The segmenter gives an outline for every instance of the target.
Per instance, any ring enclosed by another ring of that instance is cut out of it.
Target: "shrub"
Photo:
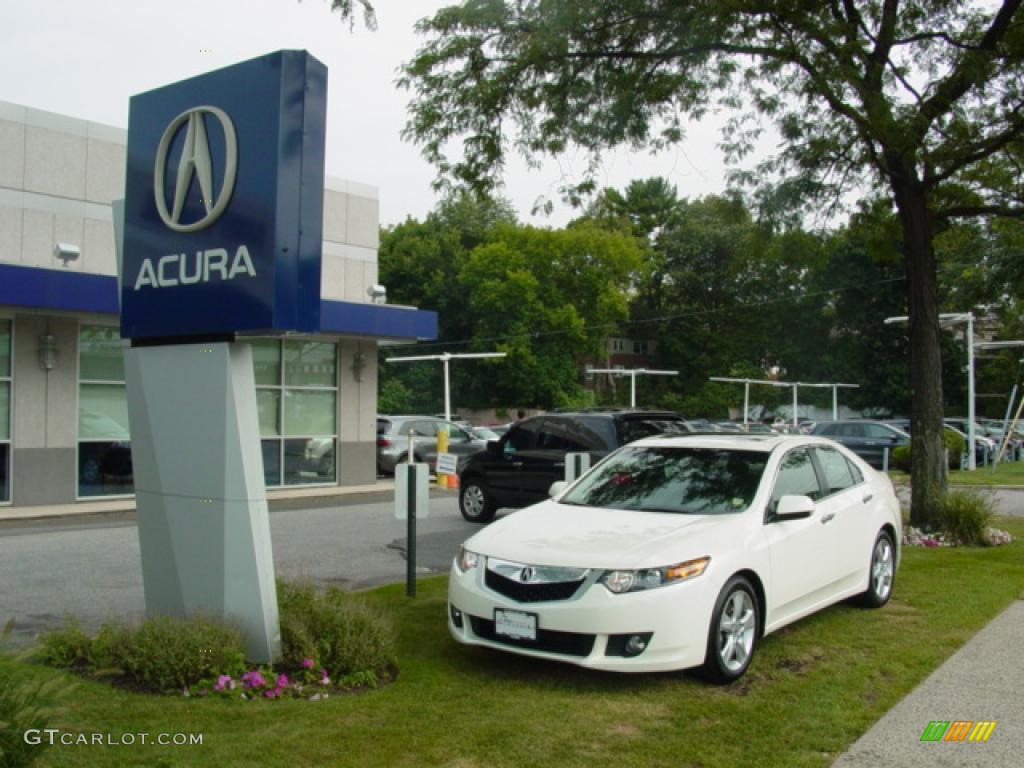
[[[332,587],[319,594],[311,584],[289,584],[279,581],[278,590],[282,630],[283,662],[297,668],[305,658],[314,658],[319,666],[327,669],[333,678],[375,682],[393,676],[396,670],[395,639],[394,629],[384,614],[356,597]]]
[[[966,442],[964,438],[956,432],[949,429],[944,429],[944,443],[948,456],[949,467],[959,469],[961,456],[966,450]]]
[[[895,447],[892,452],[890,459],[890,467],[901,471],[910,472],[910,449],[909,445]]]
[[[85,666],[91,663],[92,641],[88,635],[81,629],[77,619],[68,618],[63,628],[44,634],[41,638],[41,646],[37,658],[43,663],[56,667],[68,667]]]
[[[947,493],[941,502],[938,518],[940,526],[955,540],[965,544],[985,544],[985,533],[994,514],[993,504],[990,498],[975,492],[956,490]]]
[[[58,680],[43,683],[29,682],[21,679],[17,673],[16,657],[5,653],[3,646],[13,628],[13,619],[0,631],[0,765],[12,768],[20,768],[31,765],[42,753],[48,743],[45,739],[39,744],[28,744],[25,739],[25,732],[31,730],[42,731],[49,727],[48,716],[54,712],[53,702],[56,697],[67,692],[73,687]]]
[[[179,689],[220,674],[240,674],[245,668],[245,645],[239,629],[202,617],[193,617],[183,620],[166,617],[150,617],[126,637],[127,645],[121,649],[113,649],[114,666],[120,667],[136,682],[155,690]]]
[[[44,662],[56,666],[84,665],[94,670],[118,669],[134,683],[148,689],[160,691],[183,688],[220,674],[241,674],[245,667],[245,645],[239,629],[205,617],[193,617],[183,620],[166,617],[149,617],[136,628],[109,621],[92,641],[74,624],[43,636],[41,657]]]
[[[944,445],[947,452],[949,469],[959,469],[961,455],[966,449],[966,441],[957,433],[949,429],[944,429]],[[895,447],[890,453],[890,468],[910,473],[911,465],[911,450],[909,445]]]

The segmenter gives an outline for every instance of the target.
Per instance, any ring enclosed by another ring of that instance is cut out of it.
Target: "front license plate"
[[[496,635],[517,639],[537,640],[537,614],[500,609],[494,609],[495,631]]]

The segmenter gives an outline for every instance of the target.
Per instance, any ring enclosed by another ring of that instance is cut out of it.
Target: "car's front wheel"
[[[467,521],[475,523],[487,523],[494,519],[496,510],[495,503],[478,479],[470,479],[462,482],[460,489],[459,501],[461,514]]]
[[[759,609],[758,600],[750,583],[744,576],[735,576],[725,585],[716,602],[712,617],[703,672],[709,680],[719,683],[731,683],[743,675],[751,663],[758,639]]]
[[[883,530],[879,534],[873,547],[869,572],[868,589],[859,596],[860,603],[866,607],[877,608],[884,606],[890,599],[894,582],[896,553],[892,537],[888,532]]]

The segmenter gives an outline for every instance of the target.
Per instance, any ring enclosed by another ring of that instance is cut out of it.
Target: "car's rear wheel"
[[[873,547],[869,572],[868,589],[859,596],[859,602],[866,607],[877,608],[884,606],[891,597],[895,574],[895,548],[892,537],[888,532],[883,530],[879,534]]]
[[[494,519],[496,509],[494,501],[478,479],[470,479],[462,482],[460,489],[459,502],[461,514],[467,521],[475,523],[487,523]]]
[[[716,683],[732,683],[746,672],[752,660],[758,640],[759,606],[756,595],[749,581],[744,576],[735,576],[725,585],[716,602],[709,631],[705,662],[702,670],[706,678]]]

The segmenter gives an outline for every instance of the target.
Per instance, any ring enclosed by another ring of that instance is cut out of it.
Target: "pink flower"
[[[234,682],[230,675],[222,675],[218,677],[218,680],[213,690],[222,691],[226,688],[234,688]]]
[[[305,658],[302,663],[303,668],[308,669],[312,669],[314,665],[314,660],[311,658]]]
[[[287,675],[282,674],[277,677],[276,682],[276,687],[279,689],[286,687],[289,682]]]
[[[268,698],[274,698],[278,696],[280,692],[279,689],[274,689],[266,690],[263,695]]]
[[[254,670],[244,674],[242,678],[243,686],[250,688],[262,687],[266,685],[266,681],[260,673],[259,671]]]
[[[321,669],[320,674],[321,677],[319,681],[321,685],[330,685],[330,680],[327,669]]]

